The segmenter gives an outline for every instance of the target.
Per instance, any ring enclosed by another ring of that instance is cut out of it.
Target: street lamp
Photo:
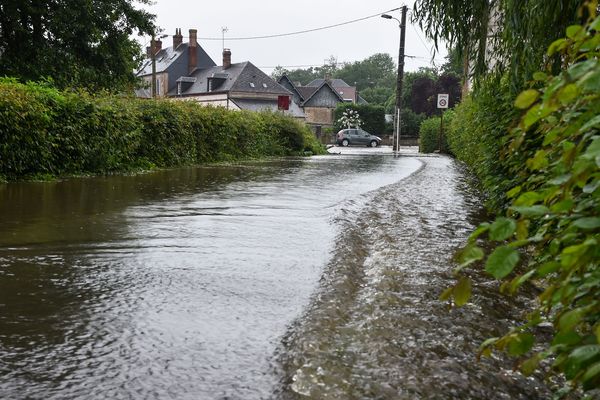
[[[156,59],[155,44],[156,40],[154,34],[152,36],[150,49],[151,55],[152,69],[152,73],[151,92],[152,98],[156,98]],[[169,36],[165,34],[160,36],[159,36],[158,40],[168,37]]]
[[[395,140],[393,144],[393,150],[399,152],[400,150],[401,118],[402,100],[402,85],[403,81],[404,59],[405,35],[406,20],[407,6],[402,6],[402,21],[388,14],[382,14],[381,17],[385,19],[393,19],[397,21],[400,29],[400,37],[397,78],[395,115],[396,125]]]

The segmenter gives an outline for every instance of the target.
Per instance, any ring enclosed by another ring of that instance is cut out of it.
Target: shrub
[[[360,115],[360,119],[362,122],[361,128],[375,135],[381,135],[385,129],[385,112],[383,107],[379,106],[348,103],[340,103],[334,111],[334,118],[335,124],[334,124],[336,131],[346,128],[346,126],[342,126],[338,121],[346,110],[354,110]]]
[[[451,110],[444,112],[444,132],[440,135],[441,122],[440,118],[436,117],[426,119],[420,124],[419,133],[420,152],[425,153],[431,153],[438,150],[447,154],[448,150],[446,129],[447,125],[451,124],[453,118],[454,112]]]
[[[554,42],[548,50],[549,57],[558,54],[565,63],[565,69],[553,77],[549,66],[547,71],[535,73],[529,87],[512,102],[522,114],[517,123],[507,132],[503,142],[507,144],[497,161],[504,166],[512,186],[506,193],[509,204],[493,222],[481,224],[471,235],[468,244],[459,254],[460,270],[472,264],[481,264],[489,274],[501,282],[500,291],[513,295],[524,285],[533,280],[540,293],[523,323],[501,336],[487,340],[481,345],[481,354],[490,355],[493,350],[504,351],[518,358],[517,366],[526,376],[546,364],[550,373],[561,373],[569,382],[568,390],[579,387],[586,391],[600,388],[600,116],[600,17],[596,17],[586,28],[575,24],[567,29],[567,37]],[[471,294],[468,277],[461,277],[458,284],[444,293],[441,298],[453,298],[457,305],[465,304]],[[595,17],[595,5],[591,2],[587,10]]]
[[[167,167],[198,163],[284,155],[301,155],[306,152],[323,153],[324,149],[305,125],[289,117],[276,113],[259,113],[231,111],[214,107],[202,107],[194,103],[163,100],[153,101],[104,95],[93,96],[86,93],[62,92],[42,84],[31,83],[21,84],[9,79],[0,79],[0,176],[10,180],[43,174],[103,173],[150,166]]]

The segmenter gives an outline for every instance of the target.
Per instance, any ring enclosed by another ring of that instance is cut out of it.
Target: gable
[[[338,94],[328,85],[324,84],[308,99],[304,102],[303,107],[320,107],[335,108],[338,103],[342,102]]]

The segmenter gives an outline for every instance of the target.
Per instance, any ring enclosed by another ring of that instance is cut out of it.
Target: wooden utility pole
[[[396,118],[397,122],[396,127],[396,147],[394,150],[398,152],[400,151],[401,125],[401,113],[403,104],[402,97],[404,65],[405,53],[405,36],[406,26],[407,6],[403,6],[400,26],[400,41],[399,50],[398,67],[397,82],[396,105]]]

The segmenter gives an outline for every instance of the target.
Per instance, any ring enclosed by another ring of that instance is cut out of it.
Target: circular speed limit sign
[[[448,108],[449,98],[449,94],[438,94],[437,104],[437,108]]]

